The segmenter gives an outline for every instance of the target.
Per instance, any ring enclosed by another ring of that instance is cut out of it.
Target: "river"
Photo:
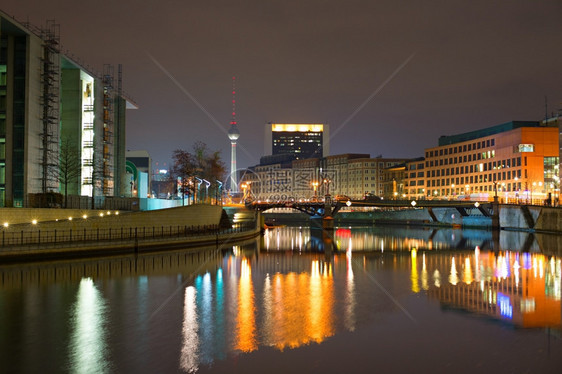
[[[84,260],[4,265],[0,266],[0,373],[368,373],[409,372],[458,373],[483,372],[506,373],[562,373],[561,259],[557,252],[532,244],[518,233],[502,233],[501,240],[488,231],[386,227],[337,227],[331,235],[316,229],[286,226],[268,229],[263,237],[237,245]],[[503,248],[501,243],[526,243],[524,248]]]

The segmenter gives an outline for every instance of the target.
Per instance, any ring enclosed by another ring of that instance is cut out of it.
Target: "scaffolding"
[[[106,196],[114,196],[114,168],[113,145],[114,115],[114,67],[108,64],[104,64],[102,82],[103,80],[103,166],[103,194]]]
[[[60,69],[59,57],[60,49],[60,25],[53,20],[48,20],[45,28],[39,30],[39,35],[43,42],[43,54],[41,60],[41,68],[42,90],[41,96],[42,114],[41,151],[41,155],[40,164],[42,168],[41,183],[42,181],[42,193],[46,193],[52,190],[58,190],[58,172],[59,144],[58,140],[59,124],[59,91]]]

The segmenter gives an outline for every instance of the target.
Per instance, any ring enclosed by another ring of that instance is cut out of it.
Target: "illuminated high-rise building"
[[[292,155],[295,159],[318,158],[329,156],[329,128],[327,124],[282,124],[269,122],[266,126],[265,135],[265,155]]]
[[[240,136],[240,133],[237,127],[236,117],[236,113],[235,86],[235,76],[232,79],[233,86],[232,93],[232,119],[230,123],[230,128],[228,132],[228,136],[231,142],[231,157],[230,180],[230,190],[233,192],[238,192],[237,174],[236,155],[236,145],[237,141]]]

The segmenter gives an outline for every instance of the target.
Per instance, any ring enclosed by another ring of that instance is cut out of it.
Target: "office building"
[[[325,157],[329,155],[329,126],[326,124],[282,124],[269,122],[265,127],[265,155],[278,155],[285,154],[292,155],[294,159],[317,158]]]
[[[559,190],[559,131],[558,126],[529,121],[514,121],[484,129],[451,136],[443,136],[439,138],[439,146],[425,149],[425,197],[430,198],[457,198],[485,200],[492,200],[496,195],[501,201],[512,202],[523,201],[539,203],[551,196],[551,201],[558,198]]]
[[[22,24],[0,11],[0,207],[30,207],[30,196],[63,193],[93,197],[123,195],[126,187],[123,180],[125,173],[125,110],[136,106],[122,94],[122,68],[114,77],[112,65],[105,65],[101,74],[94,72],[60,50],[59,25],[49,21],[44,29]],[[61,158],[79,159],[78,172],[65,173],[61,165]],[[68,183],[61,183],[66,178]]]

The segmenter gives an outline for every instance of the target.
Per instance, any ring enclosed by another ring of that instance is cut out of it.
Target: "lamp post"
[[[515,182],[513,190],[515,192],[515,196],[517,204],[519,204],[519,193],[518,182],[518,178],[517,175],[514,179]]]
[[[455,190],[455,184],[451,184],[451,195],[454,200]]]
[[[311,183],[313,190],[313,200],[316,200],[317,198],[317,189],[319,185],[319,182],[317,181],[312,181]]]
[[[246,183],[242,183],[240,187],[242,188],[243,192],[242,202],[245,201],[246,196],[246,192],[247,188],[248,187]]]
[[[197,181],[195,187],[195,192],[194,203],[197,203],[197,199],[201,200],[200,199],[200,195],[199,190],[200,186],[202,183],[203,182],[201,178],[195,177],[195,178]]]
[[[211,183],[208,181],[204,179],[203,180],[205,184],[205,195],[204,202],[208,202],[209,198],[208,193],[208,189]]]
[[[217,190],[217,205],[223,206],[222,205],[222,188],[223,184],[222,182],[217,180],[218,181],[216,181],[218,185]]]
[[[326,196],[329,196],[330,195],[329,190],[329,186],[331,182],[332,181],[328,178],[324,178],[323,183],[327,185],[326,194]]]

